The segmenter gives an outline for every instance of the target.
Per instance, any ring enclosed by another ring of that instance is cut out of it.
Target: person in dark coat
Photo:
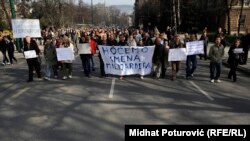
[[[13,42],[13,41],[10,36],[6,36],[8,37],[4,37],[5,43],[6,41],[8,56],[9,56],[10,64],[13,64],[13,59],[16,63],[17,61],[17,60],[14,55],[15,47],[14,43]]]
[[[41,69],[40,64],[38,58],[32,58],[30,59],[26,59],[28,65],[29,73],[29,77],[27,81],[28,82],[32,82],[33,80],[33,70],[34,68],[36,72],[39,79],[41,78]],[[24,41],[24,52],[26,51],[30,51],[34,50],[36,52],[37,56],[39,56],[41,52],[35,40],[31,39],[31,37],[27,36]]]
[[[236,39],[235,43],[233,43],[235,44],[231,46],[228,53],[229,54],[228,63],[230,67],[230,71],[228,75],[228,78],[231,79],[232,79],[233,76],[233,82],[236,82],[237,80],[237,76],[236,74],[237,68],[239,64],[240,55],[242,55],[242,53],[237,53],[233,51],[237,48],[241,48],[241,43],[240,39]]]
[[[246,64],[247,62],[248,57],[248,53],[250,46],[250,33],[249,29],[246,29],[246,34],[241,38],[243,50],[244,51],[244,55],[243,60],[244,60],[243,64]]]
[[[209,41],[209,39],[207,35],[207,31],[205,30],[204,30],[200,39],[201,40],[205,41],[204,42],[204,55],[200,55],[200,59],[204,58],[206,61],[208,59],[207,54],[207,48]]]
[[[126,40],[126,38],[124,34],[120,34],[122,35],[119,35],[119,43],[118,41],[117,46],[128,46],[128,44]],[[119,79],[122,80],[124,79],[123,75],[121,75]]]
[[[164,56],[165,52],[165,46],[161,44],[161,38],[156,38],[155,43],[155,48],[153,56],[153,77],[157,76],[155,77],[158,79],[159,79],[161,74],[162,68],[164,61],[163,62],[165,55]]]
[[[5,40],[3,39],[7,37],[0,37],[0,43],[1,51],[3,56],[3,60],[2,65],[9,65],[9,63],[10,65],[9,60],[6,54],[7,52],[7,44]]]

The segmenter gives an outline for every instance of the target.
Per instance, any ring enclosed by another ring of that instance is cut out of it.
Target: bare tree
[[[6,18],[7,23],[8,22],[10,28],[11,26],[11,17],[9,11],[8,13],[9,9],[7,9],[7,6],[5,4],[7,3],[6,0],[1,0],[0,3],[1,1],[1,6],[3,11],[4,11]]]

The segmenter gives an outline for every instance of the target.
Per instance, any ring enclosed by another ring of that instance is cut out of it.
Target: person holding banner
[[[222,59],[224,55],[224,47],[221,43],[221,37],[219,37],[221,36],[217,37],[215,41],[215,45],[212,46],[209,51],[210,65],[210,80],[211,78],[210,82],[212,83],[216,82],[219,83],[222,81],[218,78],[220,78],[222,63]],[[216,71],[216,76],[215,74]]]
[[[35,69],[36,73],[38,78],[41,79],[41,69],[40,64],[38,58],[41,52],[35,40],[31,39],[31,37],[29,36],[27,36],[24,41],[24,52],[26,60],[28,65],[29,73],[29,77],[27,81],[28,82],[32,82],[33,80],[33,69]],[[33,54],[33,53],[36,55],[27,55],[29,54]]]
[[[90,46],[90,38],[87,34],[85,37],[81,37],[79,43],[82,44],[87,45],[89,48],[89,52],[86,51],[82,53],[80,52],[79,52],[81,60],[82,60],[82,64],[84,71],[86,77],[90,77],[90,71],[91,73],[90,67],[91,55],[92,57]],[[81,47],[79,44],[79,48]],[[87,47],[85,46],[84,46],[85,48]]]
[[[181,61],[173,61],[171,62],[172,70],[172,76],[171,80],[173,81],[176,80],[177,74],[179,72],[181,64]],[[173,49],[184,48],[184,45],[181,43],[179,35],[175,35],[174,38],[174,42],[170,44],[170,49]]]
[[[125,36],[126,35],[123,34],[119,35],[119,41],[117,45],[118,46],[128,46],[128,42],[127,44]],[[120,77],[120,80],[123,80],[124,78],[122,74]]]
[[[73,60],[65,60],[67,61],[62,61],[62,72],[63,76],[62,79],[65,80],[68,78],[70,78],[71,80],[72,76],[73,64]],[[63,41],[60,47],[61,48],[70,48],[73,53],[74,53],[74,47],[72,43],[70,43],[70,41],[68,37],[66,36],[64,36]]]
[[[193,78],[193,74],[196,69],[197,65],[197,63],[196,54],[194,55],[189,55],[187,56],[186,65],[186,79],[189,80],[192,76]],[[191,34],[190,37],[189,41],[187,42],[191,42],[197,40],[195,34]]]
[[[232,79],[233,76],[233,82],[236,82],[237,78],[236,72],[237,70],[238,64],[239,66],[240,55],[242,55],[244,53],[242,48],[241,47],[241,43],[240,39],[236,39],[234,45],[231,46],[228,53],[229,54],[228,63],[230,67],[230,71],[228,75],[228,78],[231,79]],[[238,48],[241,51],[237,51]]]
[[[153,77],[156,77],[158,79],[160,78],[163,64],[164,63],[163,59],[164,61],[165,54],[164,56],[165,50],[163,49],[165,49],[164,45],[161,44],[161,38],[156,38],[155,42],[156,44],[155,43],[155,48],[153,56]]]
[[[101,54],[99,50],[99,55],[98,53],[100,63],[101,77],[106,77],[107,76],[105,72],[104,64],[103,57],[102,58]],[[107,35],[103,36],[103,38],[101,44],[102,45],[107,46],[108,44],[107,39]]]

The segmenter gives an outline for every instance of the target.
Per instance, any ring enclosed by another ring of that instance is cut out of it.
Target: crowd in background
[[[93,28],[71,29],[59,29],[56,31],[51,28],[45,27],[42,31],[42,38],[37,40],[37,42],[29,37],[24,38],[23,51],[32,50],[36,50],[37,55],[41,56],[42,54],[38,46],[38,44],[44,45],[44,50],[43,55],[46,61],[46,66],[44,70],[44,79],[48,80],[53,76],[58,79],[58,70],[61,70],[61,78],[65,80],[72,78],[73,61],[57,61],[56,52],[56,48],[71,48],[74,53],[78,52],[77,43],[89,43],[92,51],[91,54],[80,54],[80,56],[85,76],[90,77],[91,72],[95,70],[96,66],[95,65],[94,56],[99,45],[116,46],[136,46],[140,47],[147,46],[155,46],[155,48],[152,60],[153,64],[152,71],[152,77],[158,78],[165,78],[168,66],[172,69],[172,73],[170,79],[174,81],[177,77],[180,69],[181,61],[168,62],[168,55],[169,49],[180,48],[185,48],[187,42],[202,40],[204,41],[204,55],[198,55],[201,59],[210,60],[210,82],[221,82],[220,78],[222,61],[224,54],[224,50],[227,45],[224,34],[219,27],[214,39],[209,39],[207,33],[207,28],[204,29],[200,38],[199,39],[196,32],[186,33],[184,40],[181,40],[180,36],[173,32],[169,26],[165,31],[160,32],[157,28],[150,31],[145,31],[141,29],[127,28]],[[236,39],[234,44],[230,45],[228,62],[230,66],[230,71],[228,75],[228,79],[233,79],[234,83],[237,79],[236,74],[237,66],[240,64],[246,64],[248,53],[250,37],[248,30],[246,30],[246,34],[240,39]],[[3,65],[13,64],[13,60],[17,61],[14,55],[14,50],[15,46],[12,39],[6,36],[0,37],[0,45],[3,56]],[[197,67],[197,55],[187,56],[186,65],[186,79],[193,79],[195,71]],[[29,67],[29,77],[28,82],[33,81],[33,70],[35,69],[39,78],[41,78],[41,67],[39,64],[39,57],[34,59],[26,59]],[[101,77],[106,77],[107,75],[104,69],[104,63],[100,53],[99,52],[100,69]],[[236,54],[233,50],[236,48],[243,48],[244,52]],[[207,46],[209,42],[215,42],[208,52]],[[120,79],[123,80],[125,76],[120,76]],[[139,76],[143,79],[144,79],[144,76]],[[9,59],[8,60],[7,53],[8,52]]]

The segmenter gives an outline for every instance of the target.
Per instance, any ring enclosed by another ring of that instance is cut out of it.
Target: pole
[[[10,6],[12,17],[12,19],[16,19],[16,15],[14,3],[14,0],[10,0]],[[20,39],[17,38],[16,41],[17,49],[20,53],[21,51],[20,44],[19,43]]]
[[[238,37],[240,33],[241,22],[242,18],[243,7],[244,5],[244,0],[241,0],[241,7],[240,14],[238,22]]]

